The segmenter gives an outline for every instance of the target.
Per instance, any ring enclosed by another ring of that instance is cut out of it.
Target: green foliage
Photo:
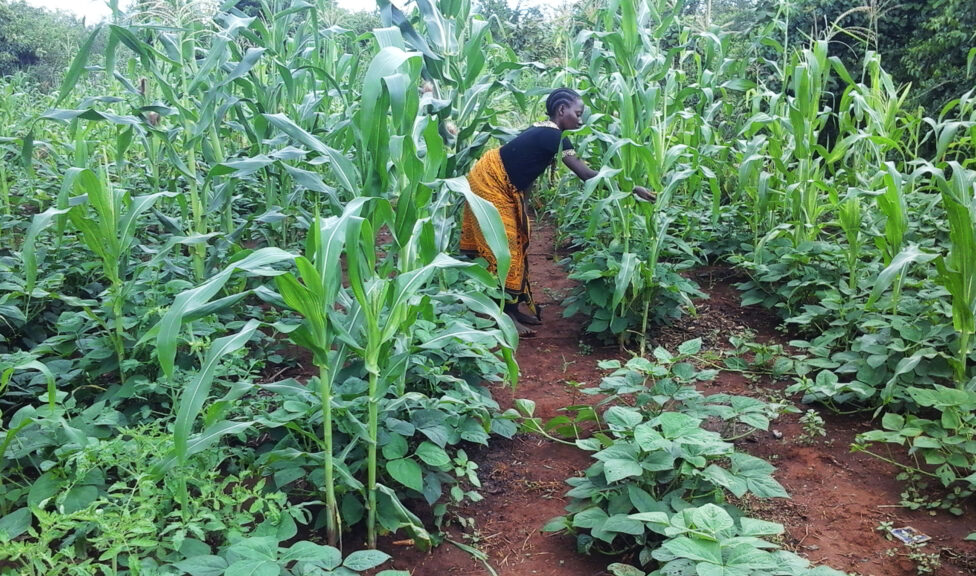
[[[339,550],[305,541],[282,544],[295,538],[298,523],[307,524],[311,517],[305,509],[287,503],[284,493],[265,490],[265,480],[222,473],[217,466],[234,467],[238,459],[225,452],[188,460],[178,474],[192,487],[193,499],[181,503],[179,483],[173,475],[160,482],[150,468],[156,457],[170,443],[169,435],[153,424],[133,428],[121,427],[113,437],[89,437],[83,445],[64,445],[61,463],[42,474],[29,488],[26,506],[0,520],[6,527],[0,560],[4,563],[3,573],[20,574],[83,573],[101,570],[115,574],[156,573],[243,573],[260,569],[260,565],[274,566],[277,574],[297,574],[314,567],[331,571],[341,564],[357,572],[371,569],[389,558],[380,552],[356,552],[343,560]]]
[[[22,526],[31,477],[61,463],[86,438],[123,438],[121,427],[157,419],[171,424],[146,463],[146,480],[165,486],[171,502],[161,512],[189,519],[201,488],[185,472],[199,458],[222,458],[229,444],[262,448],[233,464],[247,479],[260,477],[299,496],[328,503],[320,520],[330,542],[366,518],[371,546],[378,533],[407,529],[421,547],[432,541],[421,521],[404,503],[413,498],[433,506],[439,524],[449,504],[478,499],[476,465],[465,456],[462,443],[487,444],[492,433],[511,437],[516,425],[501,413],[483,383],[517,380],[514,326],[498,309],[498,277],[446,255],[454,234],[454,210],[466,190],[452,176],[485,145],[496,113],[487,104],[505,84],[482,74],[488,61],[480,52],[487,25],[425,4],[414,29],[402,22],[410,40],[428,44],[440,53],[427,62],[408,49],[399,28],[378,29],[364,37],[335,25],[333,5],[271,2],[250,18],[233,9],[208,21],[185,11],[154,12],[148,4],[136,15],[142,26],[109,26],[104,69],[91,66],[101,54],[95,35],[79,50],[55,100],[42,100],[9,125],[19,136],[0,139],[2,163],[4,238],[2,304],[2,413],[3,526]],[[245,534],[199,561],[228,570],[368,570],[378,563],[354,555],[339,569],[333,553],[319,546],[306,560],[262,534]],[[270,335],[277,331],[310,352],[319,373],[304,383],[263,381],[297,364]],[[447,105],[420,88],[422,70],[455,92]],[[3,115],[26,97],[3,86]],[[456,21],[453,39],[436,36],[435,22]],[[478,216],[486,228],[498,218],[487,210]],[[498,68],[513,81],[519,70]],[[140,511],[150,524],[162,517]],[[214,476],[199,481],[216,490]]]
[[[563,58],[565,48],[561,45],[565,39],[560,37],[560,20],[558,15],[545,14],[540,7],[535,6],[529,7],[513,6],[506,0],[476,0],[476,11],[485,17],[490,23],[493,36],[513,50],[521,62],[537,62],[547,64],[556,64]]]
[[[885,66],[898,84],[911,84],[913,88],[911,100],[933,114],[950,100],[972,87],[972,77],[967,70],[967,56],[974,40],[972,33],[976,19],[965,0],[912,0],[897,2],[864,2],[860,0],[796,0],[789,3],[788,37],[791,44],[801,47],[809,38],[830,40],[830,55],[838,56],[849,68],[855,69],[868,50],[883,53]]]
[[[580,189],[561,184],[540,193],[573,253],[565,261],[580,284],[569,309],[587,313],[590,329],[647,349],[651,326],[689,310],[700,289],[681,272],[708,259],[727,259],[746,274],[743,303],[773,307],[797,333],[792,356],[739,339],[727,368],[796,375],[792,391],[837,410],[877,409],[883,426],[861,438],[910,450],[908,502],[952,509],[972,490],[973,284],[973,159],[976,154],[976,97],[951,86],[901,87],[911,59],[936,82],[968,78],[956,69],[957,48],[972,61],[960,1],[910,2],[927,37],[908,32],[900,5],[861,26],[868,9],[847,14],[848,27],[807,43],[803,8],[824,2],[761,4],[750,11],[759,25],[747,35],[722,26],[743,2],[618,1],[580,4],[553,30],[493,3],[483,7],[504,17],[473,16],[469,1],[416,1],[408,14],[381,0],[379,14],[351,18],[333,1],[241,3],[213,16],[143,4],[132,25],[119,21],[96,33],[16,4],[0,3],[0,66],[63,53],[50,77],[64,80],[46,95],[23,71],[0,82],[0,522],[5,568],[26,573],[81,573],[92,568],[119,573],[355,572],[373,570],[382,555],[366,551],[343,558],[333,547],[293,541],[295,524],[314,521],[300,501],[325,502],[318,519],[329,543],[363,522],[371,544],[380,533],[406,530],[421,547],[434,540],[417,509],[430,506],[436,528],[459,503],[478,500],[479,472],[469,446],[516,433],[517,424],[593,451],[596,462],[575,482],[570,512],[550,527],[575,531],[585,549],[642,548],[642,562],[658,561],[661,572],[823,574],[759,539],[774,533],[727,506],[726,494],[784,495],[766,463],[735,451],[730,441],[767,426],[786,407],[726,394],[702,395],[692,385],[715,376],[694,363],[712,360],[696,341],[605,367],[614,371],[589,393],[626,405],[577,407],[549,423],[533,418],[531,401],[502,414],[487,385],[517,380],[514,326],[498,309],[507,248],[494,211],[474,200],[461,177],[487,146],[510,137],[509,118],[529,116],[548,86],[570,85],[582,92],[591,114],[575,138],[578,152],[604,168]],[[471,201],[500,263],[497,275],[451,257],[462,199]],[[837,51],[841,37],[862,32],[854,59]],[[915,108],[944,88],[955,97],[940,108]],[[72,29],[63,47],[40,46],[60,25]],[[638,202],[630,193],[637,184],[654,188],[656,202]],[[521,56],[567,67],[515,62]],[[948,495],[927,492],[932,477]]]
[[[904,415],[889,413],[882,418],[882,430],[875,430],[859,435],[854,448],[871,453],[886,460],[891,459],[871,451],[871,443],[880,442],[905,446],[913,460],[911,465],[895,464],[904,470],[900,478],[910,481],[910,490],[919,497],[906,499],[911,507],[945,508],[956,514],[962,513],[959,503],[973,494],[976,489],[976,417],[972,414],[976,404],[976,392],[935,385],[935,389],[909,388],[908,393],[919,406],[936,411],[940,417],[931,419],[910,414]],[[946,493],[942,498],[927,489],[922,477],[938,479]]]
[[[608,569],[616,576],[661,576],[680,573],[709,575],[714,574],[732,574],[746,576],[773,574],[788,576],[841,576],[845,573],[825,567],[811,568],[809,561],[793,553],[776,549],[776,545],[765,539],[782,533],[783,525],[746,517],[735,518],[725,510],[713,504],[686,508],[672,515],[656,512],[632,514],[627,518],[637,521],[665,538],[662,545],[648,556],[659,563],[659,568],[646,574],[642,571],[629,565],[613,564]]]
[[[651,522],[662,522],[688,508],[725,503],[727,493],[740,497],[748,493],[758,497],[788,497],[784,489],[771,476],[774,468],[763,460],[739,452],[718,432],[702,427],[708,419],[727,423],[725,433],[734,438],[742,435],[735,428],[766,429],[777,409],[757,400],[720,394],[704,398],[691,383],[713,379],[716,371],[698,372],[686,360],[701,349],[700,339],[682,343],[676,356],[660,348],[654,351],[655,363],[636,356],[624,366],[612,361],[602,366],[615,370],[591,393],[608,394],[607,402],[626,398],[633,401],[634,407],[616,403],[605,411],[602,419],[608,429],[576,442],[579,447],[592,453],[596,462],[587,469],[583,478],[570,478],[568,515],[551,520],[546,529],[551,531],[566,530],[578,534],[578,547],[583,551],[619,552],[638,548],[644,565],[662,542]]]

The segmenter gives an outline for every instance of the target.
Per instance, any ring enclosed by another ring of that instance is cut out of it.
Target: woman
[[[521,336],[535,336],[535,331],[528,326],[541,324],[541,312],[533,301],[528,278],[528,250],[530,226],[526,209],[525,198],[534,182],[559,155],[566,166],[584,182],[598,174],[576,156],[571,141],[561,136],[563,132],[581,127],[584,108],[581,97],[573,90],[561,88],[552,92],[546,100],[546,110],[550,120],[537,123],[503,146],[490,151],[478,161],[468,176],[470,187],[478,196],[491,202],[498,210],[506,230],[511,254],[511,266],[504,286],[511,299],[505,304],[504,310],[513,320]],[[460,247],[463,252],[484,258],[492,270],[495,266],[495,258],[483,237],[472,213],[466,205],[464,212]],[[634,187],[634,193],[642,199],[650,201],[654,198],[643,187]],[[531,314],[523,313],[518,307],[523,302]]]

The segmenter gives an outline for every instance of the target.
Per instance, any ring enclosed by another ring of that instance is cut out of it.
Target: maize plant
[[[976,266],[972,256],[976,250],[976,172],[964,168],[956,162],[949,162],[952,174],[948,180],[938,175],[937,179],[948,218],[950,246],[947,255],[936,260],[940,281],[952,296],[952,316],[953,326],[958,336],[958,349],[952,362],[957,386],[961,388],[968,385],[968,368],[976,327]]]

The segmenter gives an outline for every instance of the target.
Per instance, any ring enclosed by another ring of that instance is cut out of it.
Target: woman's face
[[[562,106],[557,114],[555,122],[561,130],[574,130],[583,125],[583,119],[584,106],[581,99],[577,99],[571,104]]]

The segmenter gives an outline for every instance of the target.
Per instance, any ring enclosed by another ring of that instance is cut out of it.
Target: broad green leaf
[[[574,515],[572,523],[574,527],[579,528],[591,529],[602,525],[608,518],[608,516],[605,511],[598,507],[591,507]]]
[[[175,563],[174,566],[192,576],[222,576],[225,572],[228,566],[226,560],[221,557],[213,555],[205,555],[201,556],[195,556],[179,562]]]
[[[604,414],[604,420],[611,428],[623,431],[629,431],[633,429],[643,421],[643,417],[641,413],[635,409],[621,406],[611,406]]]
[[[17,538],[28,531],[32,523],[33,517],[29,508],[21,508],[0,518],[0,542],[9,542]]]
[[[731,516],[726,511],[714,504],[706,504],[694,510],[689,511],[688,515],[698,529],[705,531],[713,535],[717,536],[734,526],[734,522]]]
[[[686,341],[679,345],[678,350],[679,354],[686,356],[698,354],[700,352],[702,345],[702,338],[695,338],[695,339]]]
[[[644,533],[644,526],[642,522],[623,514],[619,514],[609,517],[600,528],[604,531],[611,532],[615,532],[633,535],[640,535]]]
[[[643,473],[643,468],[637,461],[626,459],[609,459],[604,462],[604,473],[607,483],[613,483],[628,477],[641,476]]]
[[[416,451],[417,456],[425,463],[435,468],[441,468],[450,464],[450,457],[444,449],[428,441],[424,441],[418,447]]]
[[[243,560],[239,560],[228,566],[223,576],[279,576],[281,573],[281,568],[277,563],[269,560],[262,560],[247,559]]]
[[[645,576],[645,572],[632,566],[620,563],[615,563],[608,565],[607,570],[614,576]]]
[[[408,458],[403,458],[386,462],[386,470],[394,480],[407,487],[419,492],[423,492],[423,474],[420,465],[412,459]]]
[[[784,529],[783,525],[773,522],[747,517],[742,517],[739,521],[741,529],[739,531],[739,536],[756,536],[756,537],[777,535],[783,533]]]
[[[655,420],[660,424],[662,433],[665,438],[672,439],[679,439],[683,436],[700,431],[700,420],[679,412],[665,412],[658,416]]]
[[[720,545],[718,542],[695,539],[690,538],[686,536],[679,536],[663,543],[663,547],[676,556],[680,558],[685,558],[696,561],[709,563],[717,565],[722,565],[722,557]]]
[[[360,572],[373,569],[390,559],[389,555],[378,550],[360,550],[352,553],[343,561],[342,565],[348,569]]]
[[[743,497],[748,490],[748,483],[743,479],[723,468],[713,464],[707,467],[703,472],[704,477],[713,483],[726,489],[737,497]]]
[[[747,454],[735,453],[730,456],[732,463],[732,473],[746,480],[750,492],[759,497],[773,498],[771,497],[786,498],[790,497],[785,489],[770,475],[775,471],[774,467],[765,461]]]
[[[735,573],[752,574],[757,572],[762,573],[776,567],[776,563],[771,554],[748,543],[742,543],[725,548],[725,567],[728,573]]]
[[[293,561],[310,562],[318,566],[327,570],[333,570],[342,563],[342,553],[334,547],[316,544],[305,540],[296,543],[291,546],[280,555],[279,562],[289,562]]]

